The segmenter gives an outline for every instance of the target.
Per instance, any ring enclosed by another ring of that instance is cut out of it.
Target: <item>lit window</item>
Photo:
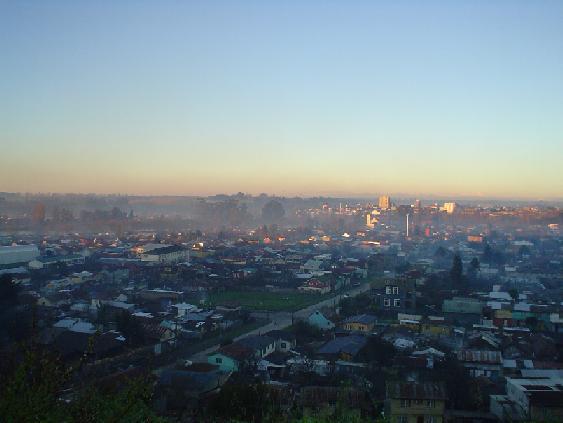
[[[398,299],[395,299],[394,302],[394,307],[400,307],[400,301],[402,300]]]
[[[386,294],[392,294],[392,287],[390,286],[386,286]]]

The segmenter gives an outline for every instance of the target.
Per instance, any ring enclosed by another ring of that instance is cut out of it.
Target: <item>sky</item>
[[[284,195],[369,195],[373,193],[551,199],[563,197],[563,2],[535,0],[369,1],[98,1],[0,0],[0,192],[70,192],[187,195],[245,192]]]

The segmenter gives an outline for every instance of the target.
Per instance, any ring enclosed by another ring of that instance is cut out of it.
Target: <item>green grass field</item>
[[[244,291],[226,291],[222,292],[214,292],[209,294],[208,302],[212,305],[240,306],[246,309],[251,310],[286,311],[291,311],[298,310],[323,300],[323,299],[330,298],[331,294],[322,295],[298,293],[282,293],[266,292]]]

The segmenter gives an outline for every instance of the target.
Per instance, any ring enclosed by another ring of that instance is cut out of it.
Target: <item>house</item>
[[[386,387],[386,393],[385,414],[391,423],[442,423],[444,419],[446,396],[445,386],[441,383],[430,382],[422,383],[389,382]]]
[[[81,271],[83,272],[77,272],[72,274],[70,278],[73,283],[76,284],[80,284],[92,279],[94,275],[90,272],[86,271]]]
[[[160,343],[167,342],[172,340],[176,337],[175,330],[158,323],[152,322],[148,319],[142,319],[146,321],[141,321],[141,326],[143,330],[144,335],[149,342]]]
[[[155,401],[157,409],[161,411],[184,409],[191,401],[195,407],[198,400],[212,393],[217,392],[224,383],[228,380],[230,373],[219,370],[218,367],[205,363],[196,363],[184,369],[170,369],[164,370],[160,376],[156,388]]]
[[[182,317],[188,315],[188,313],[195,311],[197,308],[196,306],[191,304],[185,303],[179,303],[172,306],[173,307],[177,309],[177,317]]]
[[[252,336],[248,336],[237,341],[237,343],[253,351],[255,358],[263,358],[275,351],[276,347],[276,340],[272,337],[264,335],[256,335]]]
[[[392,312],[413,310],[416,305],[416,299],[415,280],[410,278],[393,278],[377,282],[375,289],[377,296],[379,305],[383,311],[387,311]]]
[[[294,333],[288,331],[280,330],[273,330],[265,334],[265,335],[274,339],[275,341],[275,348],[276,352],[281,352],[283,353],[288,352],[293,349],[296,345],[296,338]]]
[[[308,318],[308,323],[313,326],[323,331],[333,329],[335,326],[335,324],[326,318],[321,312],[317,310],[311,314]]]
[[[309,259],[304,264],[300,266],[300,270],[302,273],[318,271],[320,270],[323,263],[321,260]]]
[[[64,329],[79,333],[83,333],[91,335],[95,333],[96,329],[92,323],[78,319],[70,318],[63,318],[57,322],[52,326],[55,328]]]
[[[181,246],[177,245],[172,245],[152,249],[146,252],[140,253],[141,261],[145,262],[160,263],[172,263],[176,262],[181,261],[189,257],[189,250]]]
[[[469,370],[470,376],[475,377],[483,376],[495,379],[501,376],[503,365],[502,355],[499,351],[477,350],[461,350],[457,352],[457,357],[461,364]]]
[[[216,352],[209,355],[207,363],[219,366],[219,369],[223,371],[232,372],[239,371],[240,369],[254,360],[255,354],[253,350],[237,342],[223,346]]]
[[[447,299],[443,301],[442,310],[445,313],[449,313],[472,314],[481,315],[484,305],[481,301],[471,298],[455,297],[451,299]]]
[[[46,256],[40,257],[34,260],[30,261],[28,265],[30,269],[34,269],[38,270],[61,264],[69,266],[78,265],[84,264],[84,256],[77,254],[67,254],[69,255]]]
[[[440,337],[447,336],[451,335],[452,329],[445,321],[445,317],[435,316],[428,316],[422,323],[420,330],[423,334],[434,337]]]
[[[340,359],[346,361],[350,361],[356,358],[361,349],[366,345],[367,341],[366,337],[355,335],[350,336],[337,337],[324,344],[317,352],[321,356],[324,358],[334,360]]]
[[[506,378],[506,395],[490,395],[490,411],[499,419],[503,421],[528,420],[533,421],[561,421],[563,418],[563,379],[559,377],[535,377],[531,378]]]
[[[344,329],[348,331],[359,332],[372,332],[377,320],[375,316],[367,314],[362,314],[349,317],[343,321],[342,325]]]
[[[422,358],[426,361],[425,364],[427,368],[434,368],[435,361],[442,361],[445,357],[445,353],[442,352],[432,347],[429,347],[425,349],[412,352],[411,357],[418,358]]]
[[[320,279],[313,278],[303,283],[303,285],[298,288],[299,291],[309,293],[321,294],[326,294],[331,291],[331,287],[329,283],[318,280]]]

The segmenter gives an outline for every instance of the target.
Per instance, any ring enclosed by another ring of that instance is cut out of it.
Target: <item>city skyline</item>
[[[557,2],[465,3],[437,1],[420,4],[404,2],[373,4],[368,2],[259,4],[250,2],[196,3],[79,4],[68,2],[8,2],[2,5],[0,48],[4,63],[0,105],[0,191],[124,193],[146,195],[209,195],[242,191],[255,194],[369,196],[388,192],[392,195],[540,199],[563,198],[563,54],[563,4]]]

